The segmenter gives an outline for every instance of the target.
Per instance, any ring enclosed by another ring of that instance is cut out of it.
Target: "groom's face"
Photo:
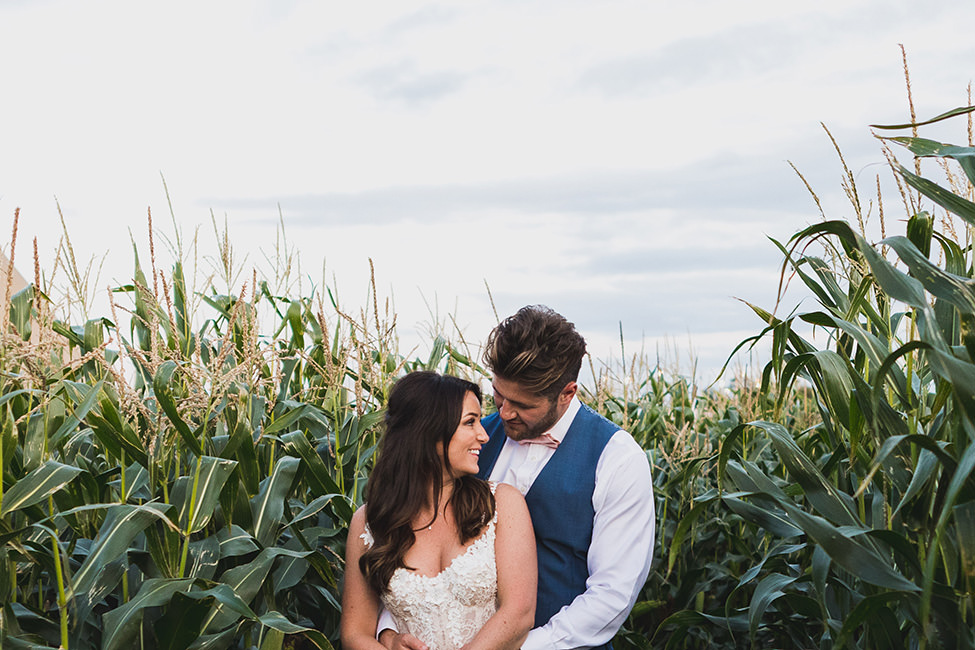
[[[492,383],[494,394],[494,400],[502,420],[506,435],[513,440],[523,440],[535,438],[545,433],[554,426],[565,411],[575,391],[575,383],[572,382],[554,399],[528,391],[517,382],[505,379],[496,375]]]

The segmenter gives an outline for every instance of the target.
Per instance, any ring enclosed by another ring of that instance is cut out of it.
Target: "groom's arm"
[[[384,606],[381,610],[377,627],[377,640],[388,650],[427,650],[427,646],[421,641],[413,635],[407,633],[399,634],[394,618]]]
[[[589,575],[585,591],[564,607],[544,625],[531,631],[521,650],[599,646],[611,641],[631,610],[648,575],[654,546],[655,517],[650,468],[645,451],[625,432],[617,432],[607,445],[598,463],[593,501],[594,509],[593,536],[587,559]]]

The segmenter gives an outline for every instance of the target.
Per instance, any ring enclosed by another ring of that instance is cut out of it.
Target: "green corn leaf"
[[[111,398],[103,391],[100,396],[97,409],[89,410],[86,421],[91,427],[98,440],[114,458],[121,459],[123,451],[129,459],[136,461],[143,467],[148,467],[148,456],[142,442],[131,425],[123,422]]]
[[[273,435],[289,428],[303,416],[310,407],[303,404],[293,408],[277,418],[270,424],[264,428],[263,435]]]
[[[426,370],[436,370],[446,353],[447,341],[441,336],[436,336],[432,344],[430,354],[423,368]]]
[[[880,543],[889,550],[893,551],[895,560],[899,560],[899,564],[905,567],[905,575],[921,575],[923,571],[913,539],[899,531],[883,529],[870,529],[863,532],[864,536]]]
[[[817,510],[831,520],[840,524],[856,526],[860,525],[852,502],[849,496],[837,490],[801,450],[784,427],[778,424],[758,421],[749,424],[760,428],[767,432],[790,475],[802,487],[806,497]],[[793,522],[801,527],[800,523],[793,518]]]
[[[305,471],[304,478],[310,485],[313,495],[341,495],[342,491],[332,478],[328,468],[302,432],[296,431],[282,435],[281,439],[289,453],[301,459]],[[344,499],[337,499],[332,502],[336,513],[346,522],[351,521],[352,509]]]
[[[183,650],[199,637],[203,623],[215,600],[212,595],[204,596],[197,592],[184,593],[176,591],[172,596],[165,610],[164,615],[157,620],[152,627],[153,631],[158,643],[159,650]]]
[[[0,480],[9,467],[18,443],[17,429],[13,411],[10,407],[3,408],[0,404],[0,436]],[[0,506],[2,506],[2,498],[0,498]]]
[[[3,494],[2,505],[0,505],[0,517],[4,517],[11,513],[41,502],[49,496],[59,490],[85,470],[78,467],[70,466],[51,460],[45,463],[19,480]]]
[[[951,303],[964,313],[975,314],[975,280],[951,274],[930,262],[925,254],[906,238],[897,236],[885,239],[881,242],[892,247],[908,266],[913,276],[921,282],[925,289],[933,295]]]
[[[955,159],[962,168],[971,183],[975,185],[975,148],[955,146],[921,138],[901,137],[883,138],[892,141],[907,147],[916,157],[941,157]]]
[[[305,558],[283,558],[272,572],[271,577],[271,581],[277,591],[281,592],[289,590],[293,588],[301,582],[307,575],[311,563]],[[298,545],[297,540],[289,540],[289,546],[295,547]]]
[[[300,359],[296,358],[290,358],[283,360],[281,366],[280,386],[277,397],[277,401],[283,401],[287,399],[291,396],[291,388],[292,382],[296,369],[300,369]]]
[[[875,334],[861,325],[844,319],[838,318],[824,312],[803,313],[800,317],[803,321],[812,324],[841,330],[855,339],[862,349],[868,354],[871,366],[877,368],[881,365],[882,361],[888,354],[888,345]],[[901,373],[901,382],[903,378]]]
[[[199,440],[197,440],[192,431],[179,414],[175,401],[172,396],[171,386],[177,381],[174,376],[178,368],[176,362],[168,360],[160,365],[153,380],[153,389],[158,402],[188,448],[197,456],[203,456],[203,450]]]
[[[672,570],[685,539],[691,532],[695,523],[702,513],[706,511],[708,504],[705,502],[698,502],[682,517],[674,534],[668,555],[668,576]]]
[[[863,581],[880,587],[897,591],[916,592],[922,591],[919,587],[894,570],[888,560],[854,540],[853,536],[820,517],[806,513],[787,501],[779,504],[788,512],[790,519],[794,522],[829,555],[833,562]]]
[[[843,647],[851,639],[862,626],[869,626],[871,620],[876,620],[884,613],[890,613],[893,605],[912,596],[901,592],[893,591],[867,595],[857,604],[843,622],[843,626],[836,640],[836,647]],[[900,626],[894,625],[895,629]],[[875,645],[871,647],[880,647]]]
[[[185,357],[189,357],[194,349],[196,341],[192,329],[191,319],[188,313],[188,309],[186,281],[184,276],[182,262],[176,261],[172,275],[176,333],[180,350]]]
[[[100,318],[90,319],[85,322],[83,329],[84,352],[89,352],[94,350],[101,346],[104,342],[104,327],[111,322],[106,319]]]
[[[912,435],[903,434],[887,437],[876,454],[868,477],[874,474],[879,467],[895,449],[903,443],[913,444],[933,454],[949,471],[953,472],[956,466],[956,461],[943,449],[943,445],[930,437],[918,434]]]
[[[766,508],[757,506],[743,500],[732,494],[722,496],[722,502],[742,518],[759,526],[777,537],[788,539],[802,535],[803,531],[791,523],[781,512],[776,512]],[[743,496],[750,496],[755,493],[739,493]]]
[[[267,627],[276,630],[285,634],[302,634],[311,641],[321,650],[333,650],[333,647],[324,635],[320,632],[316,630],[294,624],[279,612],[271,611],[259,618],[260,622]]]
[[[48,402],[45,409],[31,413],[28,419],[26,439],[23,447],[24,467],[28,470],[33,470],[39,467],[50,452],[50,448],[48,444],[50,432],[57,430],[66,419],[67,413],[64,396],[59,394]]]
[[[171,579],[151,578],[143,582],[137,594],[128,602],[103,614],[103,624],[104,628],[102,646],[104,650],[119,650],[133,647],[132,643],[142,623],[144,610],[150,607],[159,607],[169,602],[175,593],[188,591],[193,583],[193,579]]]
[[[104,567],[126,553],[135,537],[151,524],[166,517],[166,511],[171,507],[157,502],[141,505],[116,505],[109,508],[103,523],[87,557],[81,566],[75,573],[71,581],[69,597],[89,591]]]
[[[821,304],[829,308],[836,308],[835,302],[827,289],[825,288],[804,270],[803,266],[808,263],[803,256],[798,259],[794,259],[793,251],[782,244],[776,239],[769,237],[769,239],[780,251],[784,255],[783,269],[786,269],[786,265],[791,266],[793,270],[803,282],[810,291],[817,297]]]
[[[203,580],[212,581],[221,558],[220,553],[220,543],[216,535],[210,535],[202,539],[192,542],[189,549],[191,561],[186,576]]]
[[[815,273],[819,280],[818,284],[823,287],[828,291],[831,300],[822,304],[827,305],[833,304],[836,312],[839,315],[848,313],[850,308],[850,298],[846,290],[837,282],[836,273],[834,269],[820,258],[809,256],[804,256],[799,263],[807,263]]]
[[[975,224],[975,203],[968,200],[920,176],[915,175],[902,166],[898,166],[897,170],[907,183],[924,195],[946,210],[962,218],[970,224]]]
[[[188,650],[225,650],[229,648],[234,639],[240,636],[239,630],[239,626],[234,626],[215,634],[202,635],[198,637],[188,646]]]
[[[246,490],[248,495],[254,495],[258,491],[261,474],[261,470],[258,464],[257,454],[250,424],[246,419],[242,418],[237,421],[226,446],[221,452],[221,456],[225,458],[236,458],[240,472],[240,479]]]
[[[46,393],[44,391],[36,389],[18,389],[0,395],[0,406],[1,406],[12,400],[21,396],[34,396],[40,399],[44,397]]]
[[[761,557],[756,564],[755,564],[741,575],[735,588],[736,591],[742,587],[754,581],[762,572],[767,562],[785,555],[789,555],[793,553],[800,552],[808,546],[805,544],[783,544],[779,543]]]
[[[969,501],[962,504],[956,505],[953,510],[956,535],[961,558],[961,568],[970,589],[975,585],[975,501]]]
[[[24,341],[30,340],[32,331],[31,318],[33,313],[35,290],[32,284],[14,294],[10,299],[9,314],[9,320],[13,325],[15,330]]]
[[[831,350],[819,350],[810,354],[806,367],[810,369],[810,375],[813,381],[819,388],[820,394],[826,398],[831,416],[846,428],[850,428],[850,399],[853,389],[853,383],[846,361],[839,355]]]
[[[961,456],[956,470],[951,477],[939,517],[938,524],[938,529],[944,529],[960,496],[964,493],[967,497],[964,502],[970,501],[971,494],[970,483],[975,466],[975,442],[970,442]]]
[[[951,384],[954,394],[959,400],[970,423],[975,423],[975,365],[969,362],[961,360],[954,356],[932,347],[928,352],[927,356],[931,369]]]
[[[938,142],[930,139],[898,136],[881,138],[884,140],[894,142],[908,148],[916,157],[930,157],[975,158],[975,147],[957,146]]]
[[[909,485],[895,509],[892,515],[897,515],[909,502],[920,494],[938,475],[938,456],[927,449],[922,449],[918,455],[918,459]],[[952,459],[951,468],[953,472],[955,464]]]
[[[907,238],[911,244],[917,248],[926,260],[931,251],[931,241],[933,237],[934,229],[934,220],[931,214],[925,211],[920,211],[909,218],[907,226]]]
[[[219,542],[219,554],[221,558],[229,558],[248,554],[259,550],[259,548],[251,535],[237,525],[233,525],[228,528],[221,528],[217,533],[217,538]]]
[[[822,599],[826,597],[827,582],[832,562],[829,555],[821,546],[813,545],[813,551],[811,563],[812,575],[813,583],[820,598]]]
[[[765,472],[754,463],[746,461],[742,461],[742,467],[754,486],[753,490],[766,495],[771,499],[784,498],[788,498],[786,494],[781,487],[772,481],[765,473]]]
[[[253,560],[245,564],[231,568],[218,577],[218,581],[227,586],[244,603],[250,603],[258,593],[265,582],[275,559],[280,556],[303,558],[307,556],[309,552],[299,552],[279,547],[264,548]],[[205,623],[205,628],[209,634],[223,629],[234,622],[240,615],[240,611],[221,604],[214,609],[208,617]]]
[[[74,409],[69,409],[68,415],[58,429],[50,438],[49,445],[55,447],[59,446],[61,440],[70,433],[85,419],[95,403],[103,386],[103,380],[90,387],[74,382],[64,382],[65,391],[70,394],[76,405]]]
[[[233,612],[242,617],[256,621],[258,617],[245,601],[241,598],[236,590],[228,584],[222,583],[218,583],[213,586],[205,590],[197,591],[193,591],[186,594],[187,597],[197,599],[212,599],[226,610]]]
[[[795,578],[776,573],[772,573],[761,580],[757,586],[749,604],[748,612],[749,628],[749,635],[753,642],[759,625],[769,606],[777,599],[785,595],[784,588],[795,582]]]
[[[742,436],[747,427],[743,424],[739,424],[727,435],[721,443],[717,466],[718,476],[718,485],[720,489],[725,489],[726,474],[729,464],[733,462],[732,455],[740,455],[742,447]]]
[[[200,531],[207,525],[219,500],[221,490],[237,465],[236,461],[202,455],[199,459],[199,477],[196,489],[195,501],[191,500],[194,489],[194,475],[180,477],[173,488],[171,502],[179,506],[179,526],[188,534]],[[188,520],[192,511],[192,521]]]
[[[928,307],[923,287],[919,281],[898,270],[878,253],[867,243],[861,239],[859,239],[860,249],[869,265],[878,285],[888,296],[918,309]]]
[[[282,650],[285,634],[281,631],[273,629],[268,629],[264,634],[260,650]]]
[[[303,310],[301,302],[297,300],[293,300],[289,306],[287,312],[287,319],[290,326],[292,335],[291,340],[292,344],[295,348],[299,349],[304,347],[304,336],[305,330],[303,316]]]
[[[975,106],[968,106],[966,107],[959,107],[938,115],[933,118],[915,123],[911,123],[891,125],[887,125],[871,124],[870,127],[873,128],[887,130],[899,130],[932,124],[938,122],[975,111]]]
[[[270,477],[264,480],[257,495],[250,500],[253,520],[254,536],[262,546],[267,546],[273,544],[284,513],[284,504],[292,485],[300,463],[300,459],[290,456],[282,456],[277,462]]]
[[[84,591],[76,592],[74,596],[74,608],[73,615],[80,621],[88,620],[95,607],[118,586],[124,576],[127,565],[125,558],[121,558],[107,564],[99,569],[97,578],[89,583]]]
[[[136,312],[136,318],[131,319],[131,333],[138,341],[140,350],[149,350],[151,344],[150,333],[148,327],[152,320],[146,298],[147,291],[151,286],[147,281],[140,264],[137,248],[133,240],[134,266],[134,284],[117,288],[116,291],[128,291],[134,293]]]
[[[352,505],[348,496],[341,493],[334,493],[320,496],[307,504],[293,518],[288,524],[289,527],[294,525],[318,513],[328,505],[334,501],[341,501],[344,507],[343,511],[347,509],[350,513]]]

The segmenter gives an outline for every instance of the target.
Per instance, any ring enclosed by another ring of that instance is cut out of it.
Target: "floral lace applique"
[[[365,524],[364,531],[359,537],[363,540],[364,545],[368,548],[371,548],[374,544],[374,539],[368,524]]]
[[[495,515],[479,537],[436,576],[423,576],[402,568],[396,570],[390,580],[388,592],[381,596],[383,604],[393,616],[400,632],[408,632],[425,642],[430,650],[456,650],[470,641],[497,610],[497,573],[495,551],[496,508]],[[367,526],[362,537],[368,547],[374,542]],[[497,484],[491,483],[492,494]]]

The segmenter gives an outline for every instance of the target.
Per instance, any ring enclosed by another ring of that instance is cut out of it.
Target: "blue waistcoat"
[[[543,625],[564,606],[585,591],[588,577],[587,556],[592,537],[594,512],[592,504],[597,464],[605,445],[620,428],[582,404],[560,445],[543,468],[525,496],[536,538],[538,562],[538,592],[536,607],[535,627]],[[481,450],[479,461],[479,477],[487,479],[493,469],[506,438],[500,417],[496,412],[481,421],[491,439]]]

